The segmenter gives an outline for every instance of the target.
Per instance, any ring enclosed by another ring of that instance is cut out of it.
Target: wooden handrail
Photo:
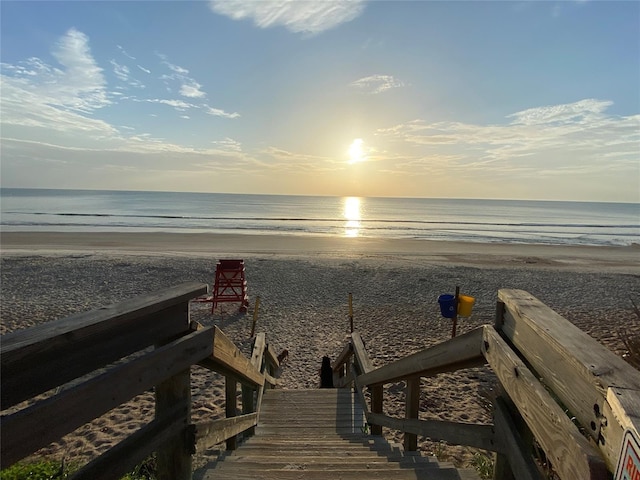
[[[2,409],[6,410],[33,396],[72,381],[51,396],[0,417],[1,464],[6,467],[104,413],[155,386],[156,398],[156,418],[75,473],[74,479],[118,479],[154,451],[158,451],[158,479],[185,480],[191,476],[191,455],[198,441],[203,448],[251,430],[257,423],[263,387],[277,382],[274,376],[278,361],[263,332],[257,335],[252,358],[248,360],[218,327],[204,327],[196,322],[189,323],[189,300],[206,292],[207,285],[190,283],[4,336],[0,347],[0,363],[2,367]],[[182,394],[189,391],[189,366],[199,364],[226,376],[228,381],[239,382],[243,385],[243,415],[190,425],[190,396]],[[102,368],[106,369],[82,381],[76,378]],[[134,353],[114,366],[108,364]]]
[[[90,379],[45,400],[37,402],[15,413],[2,418],[0,435],[2,447],[0,460],[3,465],[9,465],[116,407],[173,375],[189,367],[211,351],[212,327],[183,337],[171,343],[130,361],[112,368],[102,374]]]
[[[188,300],[206,292],[207,284],[187,283],[175,287],[87,312],[81,313],[33,327],[4,335],[0,347],[0,403],[3,410],[34,396],[107,365],[127,355],[171,338],[188,333]]]
[[[474,330],[419,352],[378,368],[362,375],[358,379],[360,384],[365,386],[390,383],[402,380],[409,377],[428,376],[454,371],[464,368],[477,367],[487,363],[481,351],[482,332],[482,326]]]
[[[527,292],[516,290],[500,290],[495,326],[486,325],[437,345],[378,368],[373,368],[360,335],[355,331],[333,366],[335,372],[342,372],[341,386],[353,382],[364,406],[364,411],[373,433],[380,434],[383,426],[405,432],[405,449],[408,433],[498,452],[497,478],[510,469],[518,478],[527,479],[541,478],[531,455],[531,445],[524,440],[531,432],[561,478],[609,479],[616,466],[624,432],[631,429],[637,437],[640,423],[640,373],[636,370]],[[494,370],[507,396],[495,399],[494,425],[472,425],[461,423],[418,420],[415,408],[416,389],[419,385],[418,378],[488,364]],[[407,418],[395,418],[382,414],[383,384],[405,380],[408,386],[406,403]],[[363,390],[367,386],[371,392],[371,409],[367,408]],[[574,415],[592,441],[576,425],[569,415]]]
[[[498,291],[499,306],[503,312],[498,319],[500,332],[528,362],[545,383],[572,413],[603,454],[610,470],[615,469],[624,432],[628,427],[638,432],[640,428],[640,417],[637,413],[624,422],[624,412],[640,412],[640,372],[529,293],[521,290],[503,289]]]

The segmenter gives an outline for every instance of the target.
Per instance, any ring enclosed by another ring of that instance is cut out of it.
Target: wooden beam
[[[203,451],[213,446],[239,434],[257,425],[258,414],[254,412],[253,413],[227,418],[219,419],[207,422],[199,423],[195,425],[195,434],[198,451]]]
[[[168,440],[184,433],[183,416],[181,409],[176,409],[172,414],[166,415],[162,418],[157,418],[120,442],[83,467],[71,477],[71,480],[110,480],[116,478],[120,478],[133,469]]]
[[[228,376],[235,376],[236,380],[249,385],[258,386],[263,384],[264,378],[261,372],[242,353],[224,334],[218,327],[214,327],[213,347],[212,354],[198,363],[202,367],[210,369]]]
[[[266,348],[267,348],[266,341],[266,334],[263,332],[259,332],[256,336],[253,343],[252,354],[250,361],[254,367],[255,367],[259,370],[261,369]]]
[[[617,387],[610,387],[607,392],[606,400],[603,406],[601,428],[602,437],[606,439],[605,443],[599,442],[600,450],[605,454],[607,459],[612,459],[616,457],[615,453],[619,454],[622,445],[624,433],[628,429],[635,432],[636,438],[640,438],[640,395],[640,391],[633,389],[628,389]],[[608,462],[611,471],[615,471],[616,464]]]
[[[372,412],[370,424],[371,424],[371,431],[373,435],[382,435],[382,425],[373,420],[375,414],[381,415],[383,411],[383,399],[384,389],[383,385],[374,385],[369,387],[371,394],[371,412]],[[358,380],[361,378],[359,376]]]
[[[156,418],[162,418],[166,415],[170,415],[176,408],[181,414],[181,420],[182,432],[184,432],[191,421],[190,365],[186,369],[159,383],[155,389],[156,408],[155,413]],[[159,447],[156,461],[157,465],[156,477],[160,480],[191,480],[192,467],[191,456],[191,451],[192,446],[188,444],[186,434],[172,436]]]
[[[419,377],[414,377],[406,379],[405,394],[405,419],[418,419],[419,413],[420,387],[421,381]],[[405,432],[403,442],[405,451],[417,451],[417,436],[415,433]]]
[[[334,362],[332,366],[333,370],[337,372],[341,368],[346,364],[348,360],[353,354],[353,349],[351,343],[347,343],[339,355]]]
[[[605,405],[609,387],[615,387],[640,393],[640,372],[629,365],[625,361],[530,294],[521,290],[501,289],[497,295],[505,307],[501,332],[515,347],[547,385],[577,419],[591,437],[598,445],[605,457],[610,469],[615,469],[624,429],[621,424],[615,421],[615,416],[604,417],[603,411],[611,411],[610,405]]]
[[[375,369],[372,364],[361,337],[358,332],[354,332],[351,336],[351,344],[353,348],[354,355],[356,358],[359,367],[362,373],[367,373]]]
[[[482,326],[472,331],[441,343],[429,348],[376,369],[359,377],[359,381],[364,385],[370,385],[396,382],[411,376],[428,376],[460,369],[484,365],[486,361],[482,354],[481,346],[482,340]]]
[[[351,365],[351,374],[354,378],[355,390],[361,403],[361,404],[367,423],[369,423],[370,413],[367,404],[366,398],[364,394],[362,386],[358,383],[354,365]]]
[[[109,364],[116,360],[154,344],[182,335],[189,329],[185,321],[189,299],[206,292],[206,284],[190,283],[179,286],[50,322],[27,329],[17,331],[3,336],[0,354],[0,402],[4,409]]]
[[[610,477],[605,463],[599,452],[580,432],[529,369],[492,326],[484,326],[483,350],[488,361],[506,391],[559,474],[562,479],[606,479]]]
[[[508,478],[514,478],[518,480],[540,480],[543,478],[533,458],[531,449],[526,446],[513,420],[504,401],[499,396],[494,403],[494,415],[495,447],[499,454],[504,455],[507,461],[508,466],[512,473]]]
[[[494,444],[493,425],[460,423],[436,420],[402,419],[391,417],[380,413],[371,413],[371,423],[396,430],[426,437],[436,441],[442,440],[454,445],[463,445],[492,451],[495,447]]]
[[[270,364],[273,368],[277,368],[281,365],[280,364],[278,360],[277,355],[273,348],[272,344],[267,344],[265,353],[266,359],[267,364]]]
[[[227,418],[237,417],[237,381],[232,376],[225,376],[225,412]],[[226,438],[226,450],[235,450],[237,447],[237,439],[236,435]]]
[[[65,435],[70,432],[178,373],[210,354],[213,329],[209,328],[189,334],[173,342],[113,368],[76,386],[0,419],[0,463],[4,466],[8,466]]]

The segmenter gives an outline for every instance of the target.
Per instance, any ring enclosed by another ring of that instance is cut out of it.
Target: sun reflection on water
[[[361,200],[357,197],[344,197],[344,208],[343,215],[346,220],[345,227],[345,237],[358,237],[361,224]]]

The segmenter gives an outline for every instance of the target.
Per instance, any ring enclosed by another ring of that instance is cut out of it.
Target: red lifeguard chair
[[[213,314],[217,304],[225,302],[240,302],[240,312],[246,313],[248,308],[247,284],[245,276],[245,268],[243,260],[219,260],[216,266],[216,271],[212,295],[195,299],[193,301],[201,303],[212,303],[211,313]]]
[[[212,295],[212,314],[217,305],[224,302],[240,302],[240,312],[246,313],[248,307],[247,282],[245,276],[245,266],[243,260],[219,260],[216,269],[214,284]]]

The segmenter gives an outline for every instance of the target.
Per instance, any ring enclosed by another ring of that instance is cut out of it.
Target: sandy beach
[[[257,331],[264,331],[277,353],[286,348],[290,355],[280,372],[281,388],[315,388],[322,355],[337,357],[348,336],[348,294],[353,293],[355,327],[362,335],[374,365],[380,366],[451,337],[451,322],[440,316],[436,299],[440,293],[452,293],[456,286],[477,299],[472,316],[459,322],[459,334],[493,321],[498,288],[525,289],[616,353],[624,354],[621,335],[640,331],[630,299],[640,305],[640,247],[588,247],[459,243],[384,239],[153,233],[2,233],[0,238],[1,257],[0,334],[7,333],[189,281],[211,284],[218,258],[245,258],[250,307],[247,315],[238,314],[236,304],[225,304],[212,315],[209,304],[191,304],[191,318],[205,325],[217,325],[245,351],[249,351],[252,310],[256,297],[261,297]],[[491,422],[488,404],[496,384],[490,369],[478,368],[422,380],[421,418],[438,418],[471,422]],[[153,417],[153,396],[148,392],[70,434],[38,454],[88,460]],[[193,419],[216,418],[224,415],[223,378],[193,367]],[[421,439],[421,449],[429,453],[439,453],[457,464],[467,464],[471,453],[467,448],[446,448]],[[389,386],[384,409],[389,414],[402,416],[402,384]],[[384,431],[389,439],[401,438],[396,432]]]

